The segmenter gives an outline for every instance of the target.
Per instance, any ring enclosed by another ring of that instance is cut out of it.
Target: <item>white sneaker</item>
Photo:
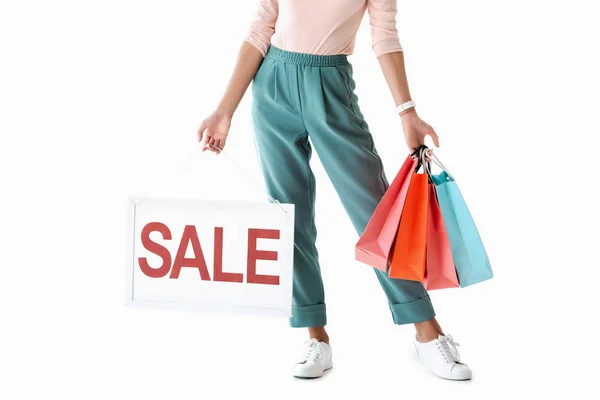
[[[416,351],[422,364],[435,374],[440,377],[451,380],[468,380],[472,378],[472,370],[465,364],[460,362],[460,356],[457,349],[458,343],[454,342],[451,335],[439,335],[438,338],[430,342],[422,343],[414,339],[414,343]]]
[[[323,376],[324,372],[325,371],[333,367],[332,360],[332,353],[331,348],[326,342],[320,342],[316,339],[309,339],[304,345],[303,354],[299,362],[296,363],[293,368],[293,376],[300,378],[317,378]]]

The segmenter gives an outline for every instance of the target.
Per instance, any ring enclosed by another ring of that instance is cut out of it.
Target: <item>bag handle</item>
[[[432,151],[429,155],[429,157],[432,161],[433,162],[444,171],[445,171],[450,178],[454,180],[454,178],[447,168],[445,167],[436,155]]]
[[[417,163],[415,167],[414,172],[417,173],[423,164],[422,151],[428,147],[424,145],[423,145],[418,148],[412,153],[410,154],[413,159],[417,158]]]
[[[426,161],[426,159],[429,149],[426,148],[421,151],[420,155],[420,159],[423,166],[424,172],[428,175],[429,183],[432,183],[433,181],[430,162]]]
[[[236,163],[234,161],[231,157],[220,148],[214,145],[210,146],[216,149],[228,159],[241,174],[245,176],[252,185],[256,189],[265,193],[270,201],[278,206],[281,210],[287,214],[287,211],[283,208],[278,200],[274,198],[265,190],[240,166]],[[182,167],[195,155],[194,151],[182,165]]]
[[[451,179],[455,179],[449,171],[439,159],[435,153],[434,155],[433,149],[429,149],[426,145],[423,145],[420,147],[411,154],[411,156],[418,156],[418,163],[415,172],[419,170],[422,165],[426,174],[427,173],[430,179],[432,179],[431,167],[431,163],[425,160],[428,158],[435,164],[448,174]]]
[[[416,173],[423,167],[424,171],[424,173],[428,173],[428,171],[426,167],[427,162],[426,161],[425,155],[428,150],[429,150],[427,146],[423,145],[420,147],[411,154],[412,157],[417,159],[417,164],[414,170],[415,174]]]

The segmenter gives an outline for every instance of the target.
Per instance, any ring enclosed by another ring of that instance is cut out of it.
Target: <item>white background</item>
[[[235,398],[285,399],[364,397],[405,398],[498,398],[553,394],[597,399],[597,323],[600,214],[595,189],[599,129],[597,123],[599,80],[597,5],[591,1],[399,1],[398,24],[412,92],[422,118],[434,126],[441,138],[440,156],[454,174],[478,224],[497,278],[472,288],[431,293],[441,325],[461,343],[462,356],[475,370],[475,379],[467,384],[443,381],[426,374],[411,356],[411,326],[394,327],[384,296],[369,268],[352,260],[356,236],[317,158],[312,161],[317,179],[317,224],[335,367],[322,381],[304,381],[290,378],[289,370],[307,333],[289,328],[286,320],[136,309],[123,307],[126,197],[144,191],[188,192],[206,198],[264,200],[224,157],[197,154],[183,168],[179,167],[194,150],[195,129],[220,99],[256,5],[255,1],[65,1],[0,1],[0,174],[1,180],[0,399],[37,397],[162,399]],[[392,112],[394,105],[371,49],[367,24],[362,25],[352,58],[358,94],[389,178],[395,174],[406,154],[399,120]],[[252,141],[248,96],[236,115],[226,150],[254,179],[261,180]]]

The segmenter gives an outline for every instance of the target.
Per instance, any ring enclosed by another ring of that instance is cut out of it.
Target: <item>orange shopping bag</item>
[[[435,184],[431,183],[429,186],[429,206],[427,231],[426,270],[426,275],[423,284],[427,290],[441,289],[446,288],[459,287],[459,284],[449,241],[444,224],[435,189]]]
[[[415,171],[412,175],[397,234],[393,250],[391,255],[389,277],[417,281],[423,281],[425,275],[426,265],[426,254],[428,211],[428,174],[419,174]]]
[[[387,271],[388,261],[391,248],[397,233],[399,222],[409,186],[411,175],[417,164],[418,160],[413,158],[409,155],[397,175],[380,201],[358,241],[355,247],[355,259],[385,272]]]

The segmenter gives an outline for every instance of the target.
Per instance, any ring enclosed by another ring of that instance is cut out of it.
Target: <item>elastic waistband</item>
[[[278,48],[271,45],[267,53],[265,58],[271,59],[287,63],[309,66],[320,67],[331,67],[341,65],[349,65],[346,55],[341,54],[337,55],[318,55],[286,51]]]

